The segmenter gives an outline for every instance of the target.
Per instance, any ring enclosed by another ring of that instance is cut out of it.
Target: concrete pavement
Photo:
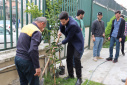
[[[101,59],[96,62],[91,59],[93,59],[92,55],[93,57],[93,50],[87,50],[87,48],[84,52],[83,56],[81,60],[83,68],[82,71],[82,77],[84,82],[86,80],[84,79],[89,79],[92,73],[98,65],[104,62],[104,64],[100,65],[94,73],[91,79],[93,81],[102,83],[106,85],[125,85],[122,81],[121,83],[121,79],[125,79],[127,76],[127,41],[125,44],[125,56],[122,55],[120,50],[120,54],[119,59],[117,63],[112,63],[114,62],[110,61],[105,62],[106,61],[106,58],[109,57],[109,48],[103,48],[101,52],[101,57],[105,58],[103,59]],[[62,61],[65,66],[66,66],[66,60],[64,60]],[[64,77],[67,76],[67,68],[66,70],[66,74],[60,77]],[[115,50],[114,48],[113,55],[114,53],[113,57],[114,55],[115,57]],[[76,75],[75,76],[76,78]]]

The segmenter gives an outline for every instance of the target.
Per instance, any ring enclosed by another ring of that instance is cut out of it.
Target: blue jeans
[[[31,61],[27,60],[25,60],[17,56],[15,58],[15,64],[19,75],[20,81],[20,85],[28,85],[29,82],[29,85],[39,85],[39,77],[38,76],[34,76],[35,72],[35,69]]]
[[[120,44],[119,39],[118,39],[115,37],[111,37],[110,42],[110,47],[109,52],[110,50],[110,58],[113,58],[113,50],[114,44],[116,41],[116,50],[115,59],[118,59],[119,55]]]
[[[100,57],[100,52],[102,48],[103,44],[103,37],[95,37],[95,39],[93,49],[93,57],[98,57],[96,56]]]

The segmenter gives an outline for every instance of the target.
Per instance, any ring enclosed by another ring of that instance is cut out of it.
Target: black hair
[[[69,17],[68,13],[66,11],[62,11],[59,16],[60,21],[62,19],[63,19],[67,20]]]
[[[77,12],[77,16],[79,16],[81,13],[82,15],[86,13],[82,10],[78,10]]]
[[[119,16],[122,17],[124,18],[124,15]]]
[[[121,11],[118,10],[114,13],[117,14],[117,13],[121,14]]]

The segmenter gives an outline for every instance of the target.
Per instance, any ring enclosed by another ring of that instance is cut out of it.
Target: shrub
[[[125,18],[126,23],[127,22],[127,18]]]
[[[105,33],[106,39],[109,37],[112,25],[112,21],[116,18],[115,17],[114,15],[110,20],[111,21],[107,22],[107,26],[105,30]]]

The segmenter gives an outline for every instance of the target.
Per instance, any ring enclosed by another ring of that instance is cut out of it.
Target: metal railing
[[[34,4],[38,6],[39,10],[42,10],[43,15],[41,16],[45,16],[46,4],[46,0],[2,0],[2,2],[0,4],[0,21],[3,20],[3,24],[4,23],[2,27],[4,28],[4,32],[2,38],[0,34],[0,51],[3,50],[11,49],[16,47],[16,45],[21,28],[25,25],[32,22],[32,16],[30,14],[26,13],[25,12],[27,5],[28,1],[32,3],[33,1],[34,3]],[[110,9],[110,7],[111,3],[109,4],[104,3],[104,1],[107,2],[107,0],[76,0],[62,0],[62,7],[61,11],[66,11],[70,14],[68,15],[75,17],[78,9],[83,9],[85,12],[84,22],[85,26],[86,26],[90,27],[91,23],[94,18],[96,18],[96,13],[101,10],[96,11],[98,10],[96,9],[102,9],[102,11],[104,11],[102,6],[95,3],[93,3],[93,1],[97,2],[101,4]],[[113,15],[113,11],[108,10],[106,11],[110,13],[111,14],[103,17],[104,21],[108,21]],[[8,29],[6,20],[8,20],[10,21],[9,30],[10,35],[7,35],[6,30],[7,29]],[[119,9],[124,9],[123,12],[123,14],[127,16],[127,11],[123,8],[121,6],[114,9],[120,8]],[[14,22],[13,18],[15,18],[15,24],[11,22]],[[108,0],[110,2],[112,2],[115,0]],[[1,43],[2,39],[1,38],[4,40],[2,44]],[[93,9],[91,13],[91,11],[92,7]],[[117,6],[119,5],[116,2]],[[8,9],[8,12],[5,10]],[[15,29],[15,32],[12,31]],[[111,7],[112,10],[114,6],[113,7]],[[91,32],[90,29],[89,32]],[[0,26],[1,28],[1,23]],[[91,35],[87,36],[88,37]],[[90,37],[89,40],[90,42]],[[91,19],[92,17],[92,21]],[[8,43],[9,42],[11,43]]]
[[[38,6],[39,10],[42,10],[43,15],[41,16],[45,16],[46,4],[46,0],[2,0],[0,6],[0,21],[4,22],[3,23],[2,26],[0,22],[1,29],[2,27],[4,31],[3,35],[1,35],[4,41],[1,41],[0,39],[0,51],[10,49],[15,48],[17,43],[18,37],[20,33],[21,29],[24,25],[28,25],[27,24],[32,22],[33,20],[32,21],[32,16],[30,14],[26,13],[25,12],[27,5],[25,5],[29,2],[28,1],[32,3],[33,1],[34,3],[34,4]],[[66,11],[68,12],[70,16],[76,16],[76,13],[79,7],[79,0],[62,0],[62,7],[61,11]],[[9,28],[9,33],[11,34],[7,35],[6,30],[8,30]],[[6,26],[8,25],[7,21],[8,20],[10,24],[9,23],[9,27]],[[15,32],[13,31],[14,29],[15,31]]]

